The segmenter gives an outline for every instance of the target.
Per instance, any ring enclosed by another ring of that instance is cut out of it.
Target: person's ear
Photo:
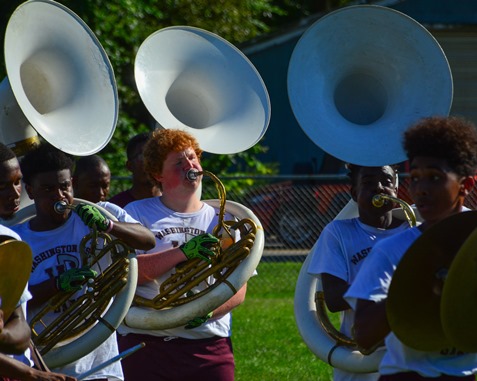
[[[467,196],[475,185],[475,178],[472,176],[468,176],[464,178],[461,183],[461,193],[463,196]]]
[[[159,174],[151,174],[150,177],[151,175],[152,179],[158,183],[161,183],[162,176]]]
[[[127,160],[126,163],[126,169],[130,171],[131,172],[133,172],[132,167],[132,162],[129,160]]]
[[[32,190],[32,186],[28,184],[25,183],[24,186],[25,186],[25,190],[28,196],[31,200],[34,200],[34,195]]]
[[[353,201],[357,202],[357,191],[355,186],[351,186],[350,192],[351,194],[351,198],[352,196]]]

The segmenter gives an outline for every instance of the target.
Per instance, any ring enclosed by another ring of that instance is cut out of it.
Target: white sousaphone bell
[[[342,8],[323,17],[308,28],[298,42],[290,59],[288,74],[288,91],[290,103],[298,123],[311,140],[326,152],[345,162],[366,166],[380,166],[400,163],[407,159],[401,144],[403,131],[423,117],[448,115],[452,103],[453,93],[452,75],[445,55],[435,38],[421,25],[409,16],[387,7],[368,5],[359,5]],[[294,301],[295,319],[302,338],[317,357],[337,368],[356,373],[376,372],[383,352],[379,351],[364,356],[355,348],[344,345],[331,335],[324,323],[317,315],[316,291],[321,291],[321,280],[308,274],[310,254],[299,272]],[[351,218],[357,216],[357,205],[352,200],[336,218]]]
[[[270,100],[265,84],[254,66],[241,51],[220,36],[199,28],[186,26],[174,26],[159,30],[148,37],[139,48],[135,63],[135,79],[142,101],[161,128],[185,130],[195,137],[204,151],[216,154],[231,154],[244,151],[256,144],[264,136],[270,121]],[[144,329],[165,329],[184,325],[194,317],[205,315],[225,302],[247,282],[259,263],[264,247],[264,233],[260,222],[251,210],[240,204],[227,201],[224,209],[240,221],[251,220],[257,227],[253,247],[248,255],[228,277],[226,282],[217,282],[218,286],[199,298],[172,308],[155,309],[132,306],[125,319],[126,326]],[[220,200],[204,200],[218,209],[221,204]]]
[[[452,75],[444,52],[432,35],[418,22],[406,15],[395,10],[379,6],[365,5],[345,7],[323,17],[306,30],[296,45],[290,59],[287,79],[289,100],[298,123],[311,140],[322,149],[342,161],[367,166],[378,166],[399,163],[407,159],[401,145],[403,131],[422,117],[448,114],[452,103],[453,93]]]
[[[0,141],[13,149],[19,158],[28,152],[39,140],[39,135],[52,145],[68,154],[82,156],[94,154],[106,146],[114,132],[118,117],[118,94],[113,70],[107,55],[97,38],[83,20],[65,6],[51,0],[29,0],[18,7],[10,17],[5,34],[5,57],[7,76],[0,85]],[[111,335],[111,326],[118,327],[132,301],[136,285],[137,266],[135,257],[131,257],[127,284],[116,296],[102,316],[110,323],[110,327],[100,324],[95,325],[82,335],[70,341],[60,343],[43,356],[48,367],[58,367],[71,362],[90,352]],[[14,224],[35,216],[34,205],[22,201],[22,208],[10,223]]]
[[[195,136],[204,151],[219,154],[230,154],[243,151],[255,145],[264,135],[270,120],[270,102],[267,90],[258,72],[244,54],[226,40],[206,30],[187,26],[175,26],[162,29],[152,34],[143,42],[138,51],[135,62],[135,77],[138,90],[142,100],[150,113],[161,127],[183,129]]]
[[[118,97],[114,73],[106,53],[94,34],[77,15],[59,3],[48,0],[31,0],[20,5],[10,17],[5,34],[5,63],[8,77],[3,80],[0,89],[0,141],[16,150],[19,157],[26,153],[22,148],[22,141],[34,137],[38,134],[57,148],[69,154],[81,156],[94,154],[104,148],[113,135],[118,117]]]

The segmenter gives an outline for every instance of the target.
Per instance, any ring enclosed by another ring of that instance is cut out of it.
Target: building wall
[[[440,31],[434,31],[433,34],[439,42],[445,53],[452,71],[454,87],[454,97],[450,114],[463,116],[471,120],[477,125],[477,28],[469,28],[467,27],[459,30],[453,30],[448,32]]]

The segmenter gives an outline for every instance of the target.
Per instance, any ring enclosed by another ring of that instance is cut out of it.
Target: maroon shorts
[[[165,337],[156,337],[148,335],[130,334],[124,336],[118,335],[118,340],[120,352],[128,349],[142,342],[147,345],[121,361],[124,374],[126,381],[142,381],[146,380],[165,381],[233,381],[235,367],[232,346],[230,338],[215,337],[197,340]]]
[[[400,373],[389,375],[381,375],[378,381],[418,381],[422,380],[443,381],[475,381],[475,375],[469,376],[464,376],[460,377],[456,376],[444,375],[437,377],[425,377],[421,376],[417,373],[413,372],[406,372],[404,373]]]

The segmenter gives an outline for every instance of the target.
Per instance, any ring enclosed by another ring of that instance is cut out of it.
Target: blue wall
[[[400,11],[408,15],[423,24],[458,24],[462,25],[469,24],[477,24],[477,0],[409,0],[407,1],[397,2],[392,8]]]
[[[298,40],[298,36],[280,44],[246,54],[260,73],[267,87],[271,101],[271,122],[261,144],[268,147],[269,151],[261,159],[266,162],[280,162],[280,174],[291,174],[308,171],[296,168],[309,166],[313,168],[312,173],[317,173],[317,169],[321,168],[323,160],[324,152],[311,141],[298,124],[294,116],[289,103],[287,89],[287,78],[288,64],[293,50]]]

